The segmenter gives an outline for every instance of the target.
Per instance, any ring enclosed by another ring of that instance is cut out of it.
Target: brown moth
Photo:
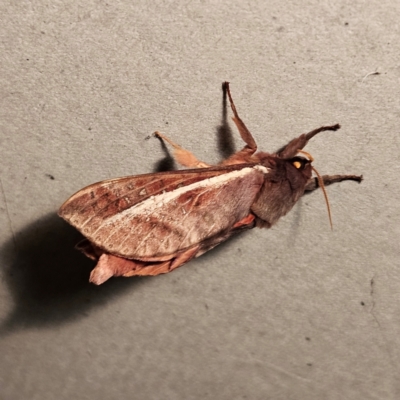
[[[234,116],[234,121],[246,146],[216,166],[209,165],[197,159],[193,154],[174,143],[158,132],[155,133],[174,148],[174,156],[178,163],[192,169],[124,177],[104,181],[90,185],[76,193],[61,206],[58,214],[76,228],[87,238],[76,246],[97,263],[90,276],[90,281],[99,285],[113,276],[156,275],[169,272],[181,266],[193,258],[203,254],[238,232],[256,227],[271,227],[281,217],[288,213],[303,194],[328,185],[345,180],[361,181],[363,177],[354,175],[328,175],[312,177],[312,157],[302,150],[310,139],[322,131],[338,131],[339,125],[325,126],[299,136],[275,153],[258,152],[255,140],[239,116],[231,96],[228,81],[225,86]]]

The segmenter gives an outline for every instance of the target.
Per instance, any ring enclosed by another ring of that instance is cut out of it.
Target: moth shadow
[[[222,88],[223,97],[222,108],[221,124],[217,128],[217,144],[220,155],[223,159],[227,158],[235,152],[235,148],[232,130],[228,120],[228,113],[227,96],[226,87],[223,83]]]
[[[81,238],[80,234],[55,214],[50,214],[34,222],[16,234],[15,240],[11,239],[1,249],[1,258],[3,269],[3,279],[9,287],[11,295],[14,301],[14,307],[0,324],[0,337],[18,329],[22,329],[34,326],[58,325],[77,318],[81,318],[89,315],[91,309],[100,306],[116,295],[121,293],[144,281],[145,278],[131,279],[112,279],[100,287],[89,283],[89,271],[94,267],[94,263],[73,247]]]
[[[176,166],[174,159],[164,141],[160,138],[158,138],[161,144],[162,149],[165,155],[162,159],[155,163],[153,170],[154,173],[160,172],[173,171],[177,169]]]

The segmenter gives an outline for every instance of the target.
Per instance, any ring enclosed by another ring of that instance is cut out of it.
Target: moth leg
[[[229,86],[229,82],[225,82],[225,89],[228,96],[232,111],[233,111],[234,117],[232,118],[237,127],[242,138],[246,145],[240,152],[247,151],[245,152],[251,155],[257,150],[257,145],[252,135],[243,122],[239,116],[232,98]]]
[[[291,158],[296,156],[299,150],[303,149],[307,145],[308,141],[316,135],[321,132],[328,131],[335,131],[341,128],[339,124],[336,124],[331,126],[323,126],[319,128],[313,130],[308,133],[300,135],[300,136],[292,140],[286,145],[277,151],[279,152],[275,153],[281,158]]]
[[[231,228],[234,229],[244,227],[252,224],[255,219],[255,217],[253,214],[249,214],[249,215],[245,217],[241,220],[235,223],[233,227]]]
[[[185,167],[192,168],[207,168],[211,166],[203,161],[198,160],[194,154],[178,145],[173,142],[161,133],[157,131],[155,133],[156,136],[170,144],[174,149],[174,157],[178,163]]]
[[[320,178],[322,178],[324,185],[325,186],[331,185],[331,184],[347,180],[351,180],[355,181],[359,183],[361,182],[363,178],[362,176],[352,175],[324,175]],[[305,192],[311,192],[319,188],[320,187],[317,176],[313,178],[310,178],[306,185],[305,190]]]
[[[231,95],[229,86],[229,82],[225,82],[225,89],[228,96],[232,111],[233,111],[234,117],[232,118],[238,129],[242,140],[246,143],[245,147],[222,162],[221,165],[230,165],[248,162],[252,162],[252,155],[257,151],[257,145],[252,135],[243,122],[239,116],[234,103]]]

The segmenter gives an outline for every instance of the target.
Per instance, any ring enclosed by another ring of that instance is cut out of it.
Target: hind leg
[[[180,164],[185,167],[192,168],[206,168],[210,167],[210,165],[200,160],[198,160],[196,156],[191,152],[185,149],[173,142],[158,131],[154,133],[157,137],[165,141],[169,144],[174,148],[174,157],[176,161]]]

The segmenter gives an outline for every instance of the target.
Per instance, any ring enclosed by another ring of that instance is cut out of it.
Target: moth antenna
[[[332,230],[333,229],[333,225],[332,221],[330,205],[329,201],[325,187],[323,180],[323,179],[316,169],[312,166],[311,167],[313,171],[314,171],[317,176],[318,182],[323,192],[327,207],[330,225]],[[311,155],[311,154],[303,150],[299,149],[298,148],[298,153],[305,155],[310,161],[310,162],[314,161],[314,159]]]
[[[336,125],[328,126],[323,126],[314,130],[310,132],[305,135],[306,140],[308,141],[312,138],[319,133],[326,131],[335,131],[341,128],[340,124],[334,124]]]
[[[299,149],[298,151],[297,149],[297,152],[306,156],[310,161],[311,162],[315,161],[314,160],[314,159],[311,154],[303,150]]]
[[[329,201],[325,187],[323,180],[321,176],[316,169],[312,166],[311,167],[313,171],[314,171],[317,176],[318,182],[323,192],[326,203],[329,219],[330,224],[332,231],[333,229],[333,225],[332,221],[331,210]]]
[[[295,156],[297,149],[303,149],[307,145],[308,141],[316,135],[321,132],[328,131],[335,131],[341,128],[339,124],[336,124],[331,126],[323,126],[319,128],[313,130],[307,134],[303,134],[289,142],[289,143],[277,151],[276,154],[281,158],[290,158]]]

